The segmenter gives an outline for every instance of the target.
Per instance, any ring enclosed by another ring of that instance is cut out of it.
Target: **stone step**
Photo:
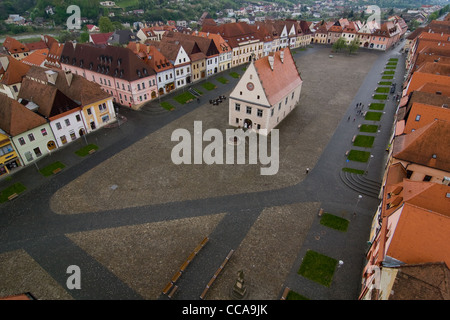
[[[360,180],[362,178],[357,178],[358,174],[351,173],[347,172],[345,172],[341,170],[339,175],[342,182],[349,188],[363,195],[369,196],[374,198],[378,198],[379,190],[380,189],[374,186],[370,186],[366,184]]]

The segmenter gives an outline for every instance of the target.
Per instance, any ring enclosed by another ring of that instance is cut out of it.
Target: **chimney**
[[[65,76],[69,87],[70,87],[73,77],[73,75],[70,70],[69,71],[65,71]]]
[[[58,77],[58,73],[54,71],[50,70],[46,71],[45,72],[45,73],[47,77],[47,82],[51,84],[55,85],[57,77]]]
[[[283,49],[280,53],[280,59],[283,64],[284,62],[284,55],[285,51]]]
[[[269,55],[268,58],[269,64],[272,71],[273,71],[274,59],[273,55]]]

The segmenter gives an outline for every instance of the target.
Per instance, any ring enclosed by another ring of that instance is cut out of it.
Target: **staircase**
[[[352,173],[351,172],[347,172],[340,170],[340,178],[343,183],[349,188],[363,195],[369,196],[377,199],[381,188],[381,183],[379,182],[368,179],[365,175]]]

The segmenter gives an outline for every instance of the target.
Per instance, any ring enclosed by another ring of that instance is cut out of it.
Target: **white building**
[[[261,129],[267,129],[267,134],[274,128],[295,108],[299,101],[303,82],[298,71],[289,48],[285,48],[270,55],[257,60],[253,60],[230,95],[229,102],[229,125],[246,129],[252,129],[259,133]]]

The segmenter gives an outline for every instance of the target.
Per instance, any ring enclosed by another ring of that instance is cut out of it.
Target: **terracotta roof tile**
[[[5,95],[0,93],[0,128],[13,137],[46,123],[46,120],[42,117],[33,112],[17,101],[8,97]]]
[[[442,120],[436,120],[431,123],[422,127],[411,133],[397,137],[394,141],[393,157],[399,159],[441,170],[450,171],[450,148],[441,141],[450,141],[450,123]]]
[[[35,51],[20,61],[26,64],[31,65],[41,66],[47,58],[48,56],[49,49],[45,48],[46,49],[40,49]]]
[[[279,102],[281,99],[298,86],[302,84],[302,80],[296,66],[289,48],[285,48],[285,49],[278,51],[274,54],[273,70],[271,69],[268,56],[259,59],[254,62],[255,66],[269,102],[272,105]],[[280,56],[283,51],[284,53],[284,62],[282,62]]]
[[[28,47],[17,40],[11,37],[7,36],[4,41],[3,45],[11,54],[18,53],[28,52],[30,51]]]
[[[11,85],[16,83],[20,83],[30,68],[31,67],[15,59],[8,55],[0,55],[0,83],[7,85]],[[5,69],[6,66],[6,71]]]
[[[450,123],[450,107],[440,107],[426,104],[418,103],[413,103],[407,119],[405,128],[404,133],[408,134],[409,133],[429,124],[433,122],[437,119],[446,121]]]

